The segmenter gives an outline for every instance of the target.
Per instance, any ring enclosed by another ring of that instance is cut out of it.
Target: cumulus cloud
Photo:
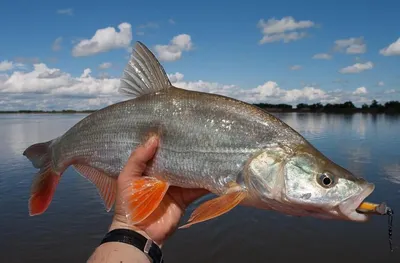
[[[329,60],[333,57],[329,54],[325,53],[319,53],[317,54],[316,54],[311,58],[316,59],[320,59]]]
[[[105,74],[94,77],[90,68],[85,68],[79,76],[75,76],[56,68],[50,68],[45,63],[33,64],[33,69],[21,71],[16,69],[10,74],[0,74],[0,110],[39,109],[49,110],[54,109],[97,109],[130,98],[118,93],[118,89],[120,82],[119,78],[115,78]],[[381,90],[382,96],[370,95],[365,87],[360,87],[352,91],[335,90],[331,91],[321,89],[311,85],[306,85],[299,88],[284,88],[274,81],[268,81],[255,87],[244,88],[236,85],[205,81],[201,80],[187,81],[181,72],[167,74],[174,85],[181,88],[223,95],[251,103],[287,103],[293,105],[300,103],[337,103],[351,100],[356,104],[367,103],[374,99],[385,100],[385,94],[387,99],[393,99],[393,95]]]
[[[24,68],[25,65],[21,63],[16,63],[11,61],[5,60],[4,61],[0,61],[0,72],[5,71],[14,70],[12,69],[19,68]]]
[[[174,37],[173,38],[168,45],[157,45],[155,46],[155,50],[160,61],[175,61],[181,58],[182,56],[183,51],[189,51],[193,49],[193,43],[191,39],[191,36],[187,34],[181,34]]]
[[[380,50],[379,53],[385,56],[389,56],[400,55],[400,36],[396,41],[392,43],[388,46]]]
[[[361,106],[362,103],[370,103],[373,99],[390,100],[394,97],[386,96],[383,90],[380,94],[369,94],[365,87],[361,87],[353,91],[349,91],[337,89],[333,90],[324,90],[310,85],[306,85],[301,88],[289,89],[282,87],[275,81],[268,81],[254,88],[245,89],[236,85],[223,84],[215,82],[209,82],[201,80],[195,81],[185,81],[182,73],[177,72],[177,73],[169,75],[171,81],[175,86],[186,89],[199,91],[223,95],[251,103],[285,103],[293,105],[300,103],[342,103],[350,100],[357,105]]]
[[[67,8],[65,9],[61,9],[57,10],[58,15],[59,14],[72,16],[73,14],[73,9],[71,8]]]
[[[108,62],[103,62],[105,63],[101,63],[99,66],[100,69],[107,69],[111,67],[112,67],[112,63]]]
[[[348,54],[361,54],[366,52],[367,48],[363,37],[358,37],[360,38],[356,38],[340,39],[335,41],[335,45],[334,48],[337,52],[338,51],[344,52]]]
[[[0,93],[12,94],[19,93],[30,93],[56,95],[65,95],[73,97],[108,95],[115,95],[119,84],[119,79],[98,79],[90,76],[91,70],[86,68],[79,77],[74,77],[67,73],[55,68],[48,68],[45,64],[41,63],[39,64],[34,64],[33,69],[31,72],[15,71],[5,79],[0,79]]]
[[[282,41],[286,43],[304,38],[308,34],[304,31],[300,31],[302,30],[316,26],[314,22],[309,20],[296,21],[293,17],[287,16],[279,20],[274,18],[268,19],[266,23],[264,19],[260,19],[257,25],[261,30],[263,37],[258,43],[262,44]]]
[[[59,51],[61,49],[62,37],[58,37],[53,43],[52,48],[53,51]]]
[[[182,73],[178,72],[171,74],[167,74],[169,79],[170,79],[171,83],[175,83],[181,81],[183,79],[184,75]]]
[[[350,74],[363,72],[363,71],[372,69],[374,65],[373,64],[373,63],[369,61],[370,62],[362,63],[357,63],[353,65],[345,67],[345,68],[340,69],[340,71],[338,72],[345,74]]]
[[[10,70],[14,68],[14,66],[13,62],[6,60],[5,61],[1,61],[0,64],[0,71],[6,71]]]
[[[177,73],[169,75],[171,81],[175,86],[186,89],[228,96],[251,103],[259,103],[263,102],[274,103],[295,103],[300,101],[303,102],[322,101],[329,100],[328,94],[323,90],[316,88],[307,86],[300,89],[283,89],[275,81],[268,81],[263,84],[251,89],[244,89],[234,85],[229,85],[213,82],[209,82],[200,80],[196,81],[184,81],[184,75],[178,72]]]
[[[72,55],[76,57],[85,56],[89,56],[97,54],[102,52],[106,52],[113,49],[126,48],[130,46],[132,39],[132,34],[131,25],[128,23],[122,23],[118,26],[119,32],[113,27],[102,28],[97,30],[94,35],[91,39],[84,39],[80,41],[77,45],[75,45],[72,51]]]
[[[355,95],[359,95],[366,94],[368,93],[366,88],[364,87],[360,87],[356,89],[353,93]]]
[[[38,74],[37,78],[40,79],[52,79],[61,77],[64,74],[58,69],[54,69],[52,70],[44,71]]]

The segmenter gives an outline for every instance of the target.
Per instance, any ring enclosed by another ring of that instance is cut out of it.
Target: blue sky
[[[155,53],[176,85],[185,88],[217,93],[238,98],[250,102],[282,102],[295,105],[301,102],[341,102],[350,99],[359,104],[370,101],[375,98],[383,102],[392,99],[400,100],[400,29],[397,16],[400,10],[400,3],[396,1],[293,1],[199,1],[191,3],[182,1],[40,1],[40,5],[32,1],[4,1],[0,3],[0,19],[3,38],[0,42],[0,109],[31,108],[49,109],[58,108],[99,108],[121,99],[116,93],[119,78],[128,59],[129,49],[137,41],[143,42]],[[98,46],[84,45],[85,40],[93,44],[97,30],[104,30],[97,35]],[[314,59],[317,53],[324,59]],[[122,24],[124,33],[117,27]]]

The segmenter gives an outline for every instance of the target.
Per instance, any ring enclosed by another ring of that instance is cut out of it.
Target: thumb
[[[141,145],[134,150],[131,154],[127,162],[120,175],[121,179],[123,178],[140,177],[145,170],[147,166],[147,162],[152,159],[157,149],[159,140],[156,136],[152,136],[144,143],[146,144]]]

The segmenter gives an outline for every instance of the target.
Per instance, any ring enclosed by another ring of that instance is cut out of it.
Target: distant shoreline
[[[282,112],[313,113],[341,113],[345,114],[358,113],[365,113],[376,114],[380,113],[393,114],[400,114],[400,101],[389,101],[384,104],[380,104],[374,99],[370,105],[363,104],[361,108],[356,107],[350,100],[346,102],[341,104],[330,104],[322,105],[321,103],[309,104],[302,103],[298,104],[294,109],[292,105],[286,104],[265,104],[267,103],[252,104],[268,112]],[[27,110],[5,111],[0,111],[0,114],[65,114],[88,113],[92,113],[98,110],[75,110],[68,109],[64,110]]]
[[[286,113],[327,113],[336,114],[334,113],[349,114],[361,113],[368,114],[400,114],[400,112],[394,111],[381,111],[375,110],[353,109],[332,109],[328,111],[324,110],[297,109],[296,108],[292,109],[272,108],[261,108],[264,110],[271,113],[281,113],[279,112]],[[89,114],[97,111],[98,110],[93,110],[77,111],[73,110],[53,111],[49,111],[21,110],[19,111],[0,111],[0,114]]]

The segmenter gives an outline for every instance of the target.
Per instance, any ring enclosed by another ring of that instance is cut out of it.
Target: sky
[[[400,100],[400,27],[398,21],[400,1],[343,0],[329,1],[312,0],[302,1],[225,1],[101,1],[33,1],[7,0],[0,2],[1,39],[0,44],[0,110],[38,109],[42,110],[77,109],[98,109],[127,98],[118,93],[119,80],[136,41],[141,41],[157,56],[175,86],[191,90],[196,90],[225,95],[251,103],[287,103],[295,106],[299,103],[340,103],[350,100],[358,106],[376,99],[382,103],[391,100]]]

